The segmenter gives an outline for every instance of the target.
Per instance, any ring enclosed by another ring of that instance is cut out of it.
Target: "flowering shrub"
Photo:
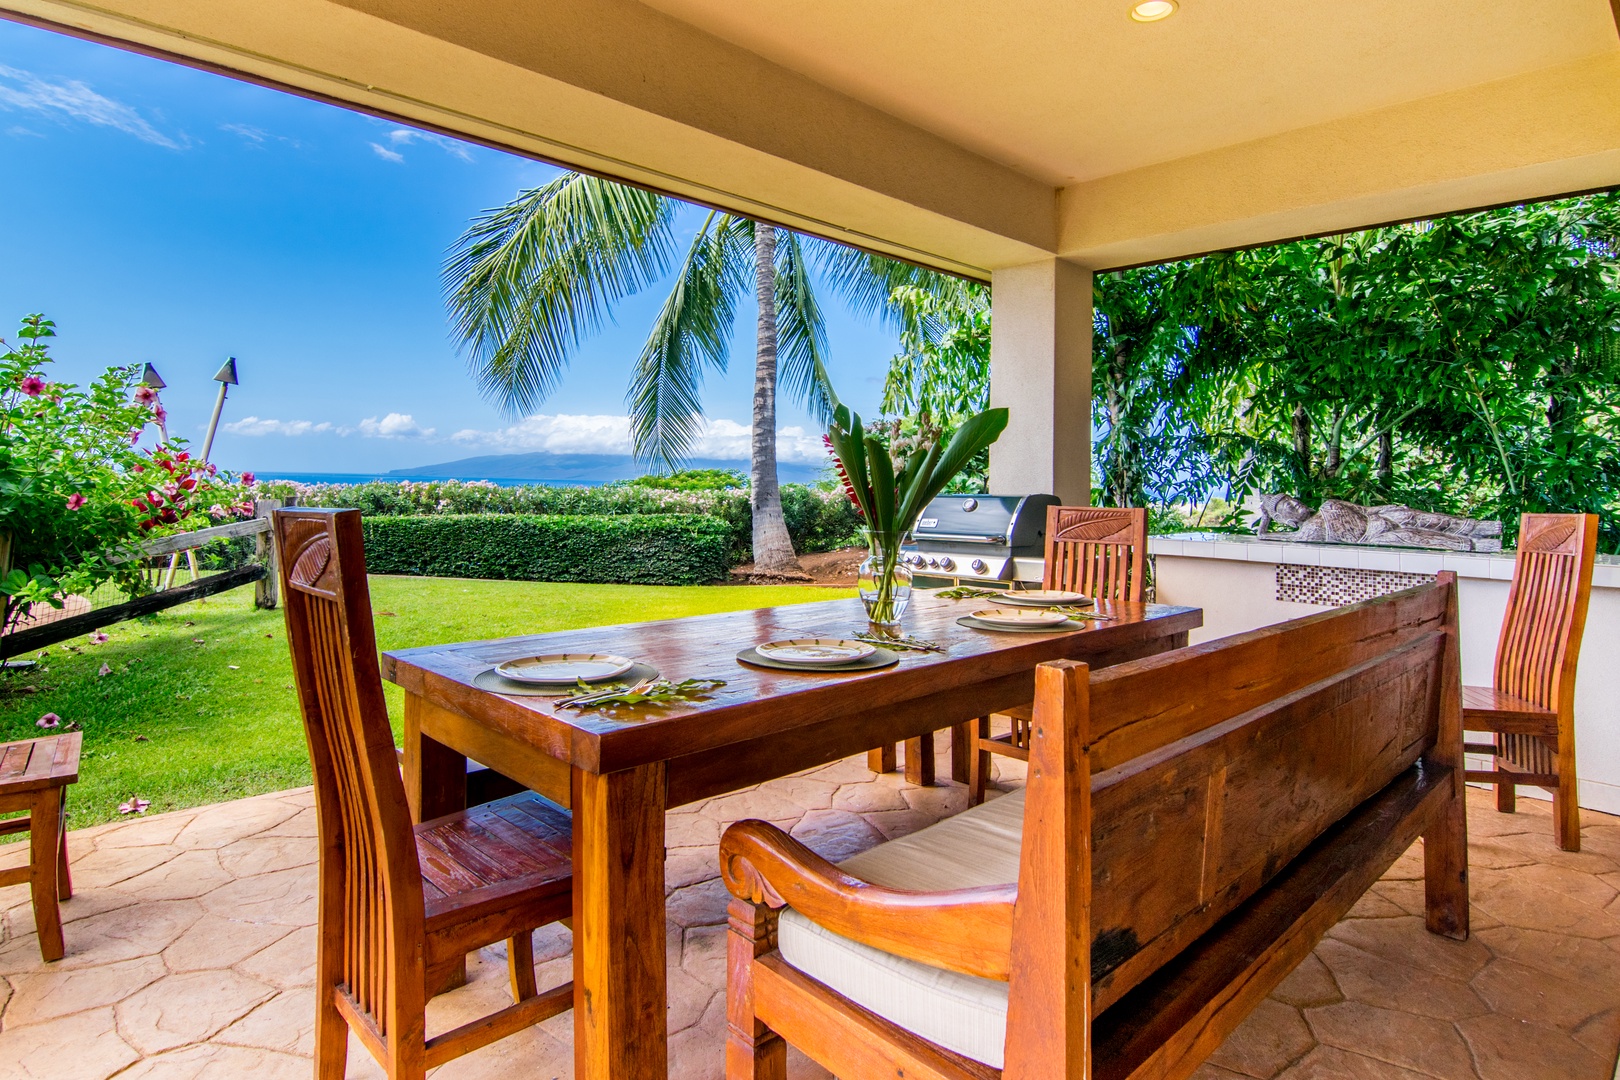
[[[206,503],[206,516],[216,523],[253,515],[253,500],[246,486],[253,482],[253,473],[243,474],[242,485],[234,484],[213,465],[195,461],[188,452],[163,444],[149,452],[150,465],[136,464],[133,471],[148,475],[157,486],[150,487],[132,500],[131,505],[144,516],[138,527],[144,531],[187,531],[161,528],[178,525]]]
[[[48,379],[48,339],[55,336],[54,323],[37,314],[24,318],[15,347],[0,339],[0,598],[9,617],[41,601],[60,606],[64,595],[87,592],[110,580],[131,593],[144,589],[137,562],[130,561],[136,542],[153,531],[178,531],[193,505],[218,501],[232,516],[240,513],[247,491],[216,471],[197,467],[179,444],[144,451],[137,446],[148,425],[161,423],[162,407],[150,389],[139,385],[136,367],[113,367],[85,388]]]
[[[500,486],[487,481],[464,482],[448,480],[425,482],[376,482],[356,485],[265,483],[260,488],[269,497],[296,496],[302,505],[359,508],[366,517],[481,514],[566,515],[638,515],[699,514],[722,520],[730,530],[730,559],[734,565],[750,559],[751,513],[747,489],[666,490],[635,484],[616,484],[598,487]],[[840,492],[787,483],[781,487],[785,519],[796,549],[801,553],[827,551],[856,542],[858,523],[854,510]]]

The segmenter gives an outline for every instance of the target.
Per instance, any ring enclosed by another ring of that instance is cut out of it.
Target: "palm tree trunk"
[[[778,336],[775,300],[775,227],[758,222],[754,227],[756,295],[758,311],[756,372],[752,417],[751,476],[752,542],[755,572],[802,575],[785,522],[777,473],[776,444],[776,394],[778,374],[777,350]]]

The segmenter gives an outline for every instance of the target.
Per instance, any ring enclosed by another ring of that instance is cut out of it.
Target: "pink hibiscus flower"
[[[20,389],[26,395],[32,397],[38,396],[43,390],[45,386],[43,379],[36,375],[29,375],[20,382]]]
[[[66,505],[68,510],[75,511],[83,507],[87,503],[86,497],[79,493],[75,493],[66,498]]]

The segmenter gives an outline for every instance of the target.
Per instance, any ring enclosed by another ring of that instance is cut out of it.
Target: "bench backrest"
[[[1404,774],[1441,739],[1447,696],[1458,692],[1446,678],[1456,650],[1454,582],[1446,575],[1436,584],[1089,674],[1083,665],[1044,665],[1038,675],[1019,892],[1014,917],[1008,1045],[1009,1076],[1041,1074],[1042,1048],[1019,1049],[1019,1042],[1047,1043],[1063,1028],[1085,1023],[1184,950],[1257,892],[1334,824]]]

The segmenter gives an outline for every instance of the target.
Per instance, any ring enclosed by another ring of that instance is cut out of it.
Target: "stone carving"
[[[1316,512],[1294,496],[1278,494],[1261,496],[1261,513],[1256,530],[1257,537],[1281,541],[1415,547],[1467,552],[1501,552],[1501,521],[1488,521],[1420,511],[1402,505],[1364,506],[1337,499],[1325,500]],[[1269,530],[1273,520],[1295,527],[1296,532],[1272,534]]]

